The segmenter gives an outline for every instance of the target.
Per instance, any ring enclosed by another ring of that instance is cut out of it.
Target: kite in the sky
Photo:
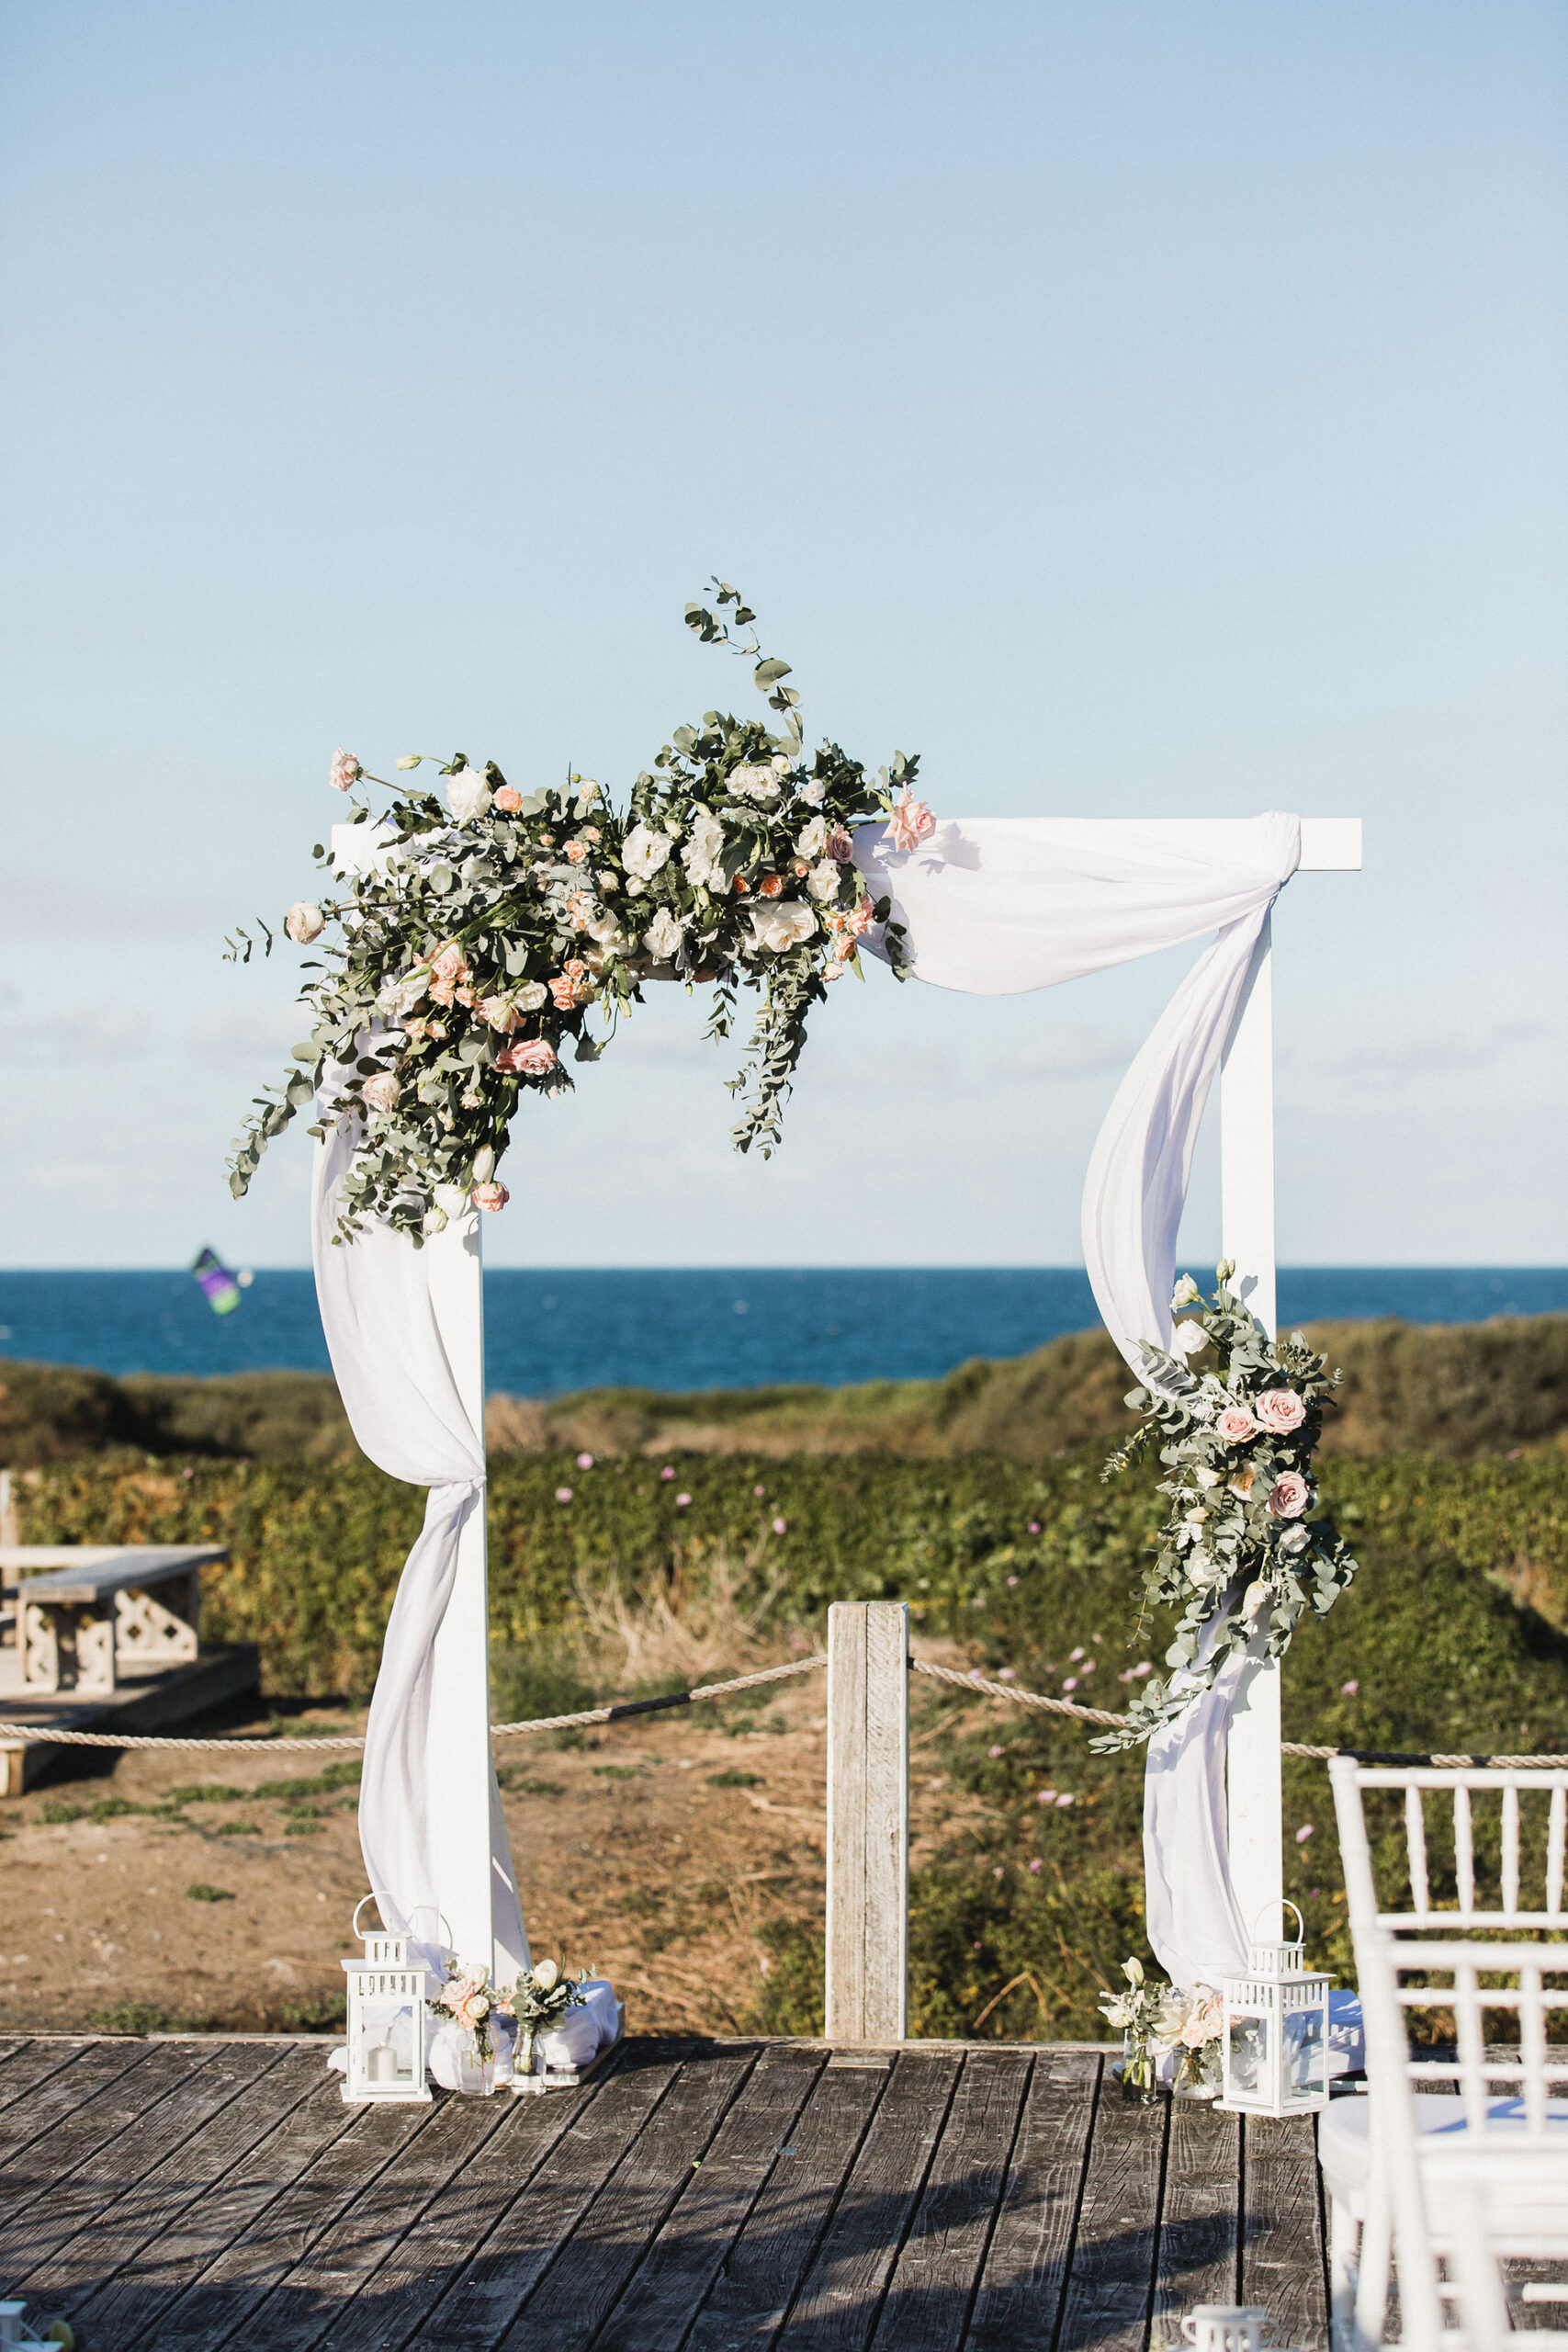
[[[242,1289],[249,1286],[252,1277],[247,1269],[237,1275],[227,1269],[210,1248],[203,1248],[194,1262],[191,1271],[214,1313],[220,1316],[230,1314],[241,1302]]]

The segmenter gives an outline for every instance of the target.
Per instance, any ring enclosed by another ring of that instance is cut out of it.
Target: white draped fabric
[[[885,828],[860,835],[856,857],[875,896],[892,899],[891,919],[905,925],[915,976],[939,986],[985,996],[1051,986],[1216,932],[1170,1001],[1119,1086],[1091,1155],[1083,1197],[1082,1238],[1089,1276],[1105,1324],[1129,1363],[1143,1377],[1145,1343],[1170,1349],[1176,1242],[1198,1130],[1272,901],[1300,864],[1299,819],[1274,812],[1254,820],[1247,854],[1217,855],[1152,825],[1053,820],[976,820],[946,823],[913,852],[893,850]],[[1145,1779],[1145,1853],[1149,1942],[1174,1982],[1190,1986],[1246,1968],[1246,1939],[1228,1876],[1224,1741],[1240,1668],[1227,1667],[1213,1690],[1150,1745]]]
[[[354,1434],[365,1453],[390,1476],[430,1488],[423,1528],[404,1565],[389,1620],[367,1724],[359,1807],[360,1838],[369,1886],[378,1895],[385,1925],[433,1953],[456,1906],[443,1900],[443,1849],[432,1802],[437,1765],[427,1750],[434,1643],[455,1581],[460,1530],[468,1515],[486,1507],[483,1430],[474,1426],[445,1346],[429,1289],[429,1256],[382,1223],[369,1223],[352,1243],[333,1244],[337,1191],[352,1159],[356,1121],[333,1121],[323,1109],[328,1133],[315,1158],[312,1196],[313,1260],[321,1314],[336,1379]],[[492,1873],[493,1900],[509,1905],[513,1918],[495,1923],[502,1946],[526,1956],[527,1947],[492,1761],[491,1774],[491,1850],[503,1867]],[[332,1102],[335,1084],[329,1071],[322,1091],[323,1105]]]

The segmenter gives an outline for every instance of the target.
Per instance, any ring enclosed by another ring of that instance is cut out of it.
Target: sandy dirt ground
[[[365,1888],[352,1786],[260,1795],[265,1784],[315,1779],[331,1757],[287,1752],[190,1758],[144,1751],[62,1770],[21,1799],[0,1805],[0,2024],[15,2029],[104,2023],[127,2003],[158,2012],[158,2025],[308,2030],[326,2026],[340,1995],[353,1907]],[[505,1806],[534,1951],[610,1976],[626,2002],[631,2030],[737,2030],[753,2010],[771,1960],[758,1927],[784,1918],[821,1927],[824,1889],[824,1677],[815,1673],[719,1728],[682,1712],[588,1734],[582,1747],[556,1748],[526,1737],[498,1743]],[[362,1730],[364,1717],[344,1711],[287,1725],[289,1730]],[[243,1795],[188,1795],[196,1772]]]

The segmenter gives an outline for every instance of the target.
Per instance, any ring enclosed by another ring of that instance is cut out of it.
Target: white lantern
[[[1223,2089],[1218,2110],[1280,2117],[1314,2111],[1326,2105],[1330,1975],[1304,1969],[1303,1939],[1291,1942],[1254,1943],[1250,1948],[1248,1974],[1224,1979]]]
[[[432,2098],[425,2077],[427,1972],[408,1960],[408,1938],[379,1931],[363,1934],[357,1922],[369,1894],[355,1909],[352,1931],[364,1941],[364,1958],[342,1962],[347,1982],[347,2065],[342,2098],[348,2103],[430,2102]]]

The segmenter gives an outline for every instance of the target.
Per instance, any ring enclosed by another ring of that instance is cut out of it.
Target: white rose
[[[588,933],[607,955],[624,955],[633,943],[622,931],[617,917],[605,910],[592,918],[587,925]]]
[[[483,815],[490,809],[492,797],[483,771],[466,765],[449,779],[447,793],[449,808],[459,822],[469,822]]]
[[[682,853],[682,861],[693,884],[720,894],[727,888],[722,869],[722,861],[727,841],[725,827],[710,813],[705,811],[696,817],[691,827],[687,842]]]
[[[422,1223],[422,1228],[424,1235],[433,1238],[446,1229],[448,1220],[447,1212],[436,1204],[426,1211]]]
[[[758,765],[740,765],[732,771],[728,781],[728,788],[733,795],[765,804],[776,799],[782,787],[779,779],[769,767]]]
[[[547,991],[544,984],[538,981],[531,981],[524,984],[513,992],[512,1000],[520,1012],[530,1012],[538,1010],[546,1001]]]
[[[754,952],[784,953],[810,938],[818,929],[817,918],[809,907],[799,901],[777,900],[752,907],[750,911],[752,936],[750,944]]]
[[[622,864],[628,873],[645,879],[658,873],[669,859],[674,845],[671,836],[638,823],[626,836],[622,852]]]
[[[661,908],[643,935],[643,943],[650,954],[661,961],[672,961],[684,942],[685,928],[669,909]]]
[[[800,783],[797,788],[799,798],[811,807],[819,808],[825,796],[825,785],[817,779],[807,779]]]
[[[547,1959],[536,1964],[532,1971],[535,1984],[541,1993],[547,1994],[555,1988],[560,1978],[560,1969],[556,1962]]]
[[[840,881],[840,871],[837,863],[829,859],[824,859],[814,866],[807,879],[807,888],[812,897],[823,902],[837,898]]]
[[[1200,1289],[1190,1274],[1185,1274],[1176,1286],[1171,1304],[1173,1313],[1178,1313],[1185,1306],[1198,1302],[1201,1296]]]
[[[775,754],[769,763],[773,774],[781,778],[786,776],[790,774],[793,764],[791,758],[784,754]]]
[[[808,861],[814,861],[821,856],[827,843],[828,827],[826,819],[819,815],[811,820],[797,836],[795,846],[797,855]]]
[[[284,927],[288,936],[298,944],[310,944],[320,935],[324,926],[324,918],[319,906],[311,902],[297,902],[288,909]]]
[[[1199,1351],[1208,1343],[1208,1335],[1201,1325],[1192,1320],[1186,1320],[1176,1327],[1173,1336],[1173,1351],[1188,1357]]]

